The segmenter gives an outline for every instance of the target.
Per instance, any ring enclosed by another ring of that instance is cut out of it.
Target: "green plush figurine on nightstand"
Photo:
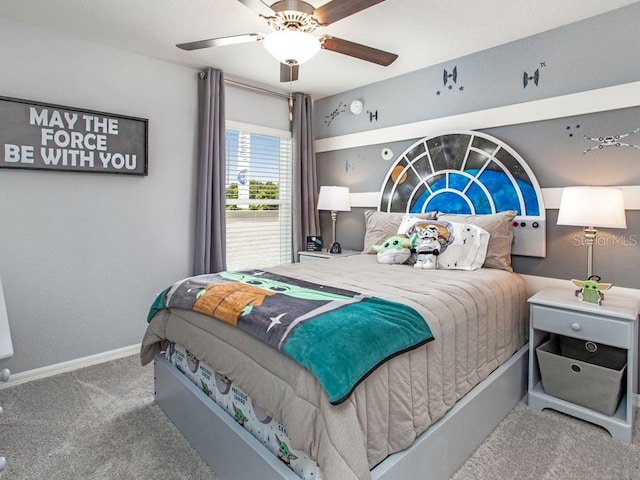
[[[576,291],[576,295],[582,301],[595,304],[600,305],[604,297],[603,290],[607,290],[612,287],[612,283],[599,283],[600,277],[594,275],[583,281],[582,280],[572,279],[572,282],[580,289]]]

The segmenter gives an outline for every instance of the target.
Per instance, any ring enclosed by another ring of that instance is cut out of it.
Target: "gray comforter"
[[[482,269],[474,271],[419,270],[403,265],[379,265],[374,255],[358,255],[344,258],[289,265],[269,270],[288,276],[356,291],[410,304],[427,319],[435,338],[432,342],[394,358],[381,366],[357,387],[349,399],[337,406],[331,405],[325,393],[310,373],[289,358],[233,327],[192,311],[172,309],[158,313],[148,327],[142,343],[141,360],[146,365],[168,340],[183,345],[193,354],[233,380],[269,414],[280,421],[286,428],[294,448],[308,452],[320,465],[326,480],[364,480],[370,478],[369,470],[389,455],[410,446],[417,436],[446,413],[457,401],[507,359],[526,342],[528,327],[527,291],[525,281],[516,274],[494,269]]]

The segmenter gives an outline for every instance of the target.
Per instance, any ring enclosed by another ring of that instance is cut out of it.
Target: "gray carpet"
[[[7,458],[8,466],[1,480],[138,480],[143,479],[166,480],[216,480],[215,476],[183,437],[153,402],[153,366],[140,367],[137,356],[133,356],[1,390],[0,405],[5,411],[0,423],[0,452]]]
[[[216,480],[215,476],[153,402],[153,371],[151,366],[140,368],[136,355],[127,358],[0,390],[0,404],[6,413],[0,420],[0,453],[8,458],[9,465],[1,480],[129,480],[147,479],[162,480]],[[521,402],[454,476],[451,480],[588,480],[640,480],[640,428],[635,424],[634,443],[630,445],[614,440],[601,428],[552,411],[534,412]]]
[[[640,480],[640,415],[636,412],[632,445],[613,439],[603,428],[548,409],[538,412],[532,410],[522,401],[509,414],[452,478],[452,480],[475,480],[488,479],[511,480]]]

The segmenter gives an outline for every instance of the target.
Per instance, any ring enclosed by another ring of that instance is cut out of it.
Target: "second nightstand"
[[[637,383],[638,343],[638,316],[640,309],[640,300],[616,295],[608,292],[601,306],[580,301],[574,294],[574,288],[546,288],[528,299],[531,307],[530,332],[528,401],[531,408],[538,410],[549,408],[568,414],[601,426],[608,430],[613,437],[631,443],[634,414],[633,398]],[[622,398],[614,414],[610,416],[574,403],[552,396],[543,390],[536,348],[546,340],[550,333],[620,348],[627,351],[626,382],[623,386]]]

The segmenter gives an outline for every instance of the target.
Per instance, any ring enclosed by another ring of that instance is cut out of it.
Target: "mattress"
[[[363,381],[346,401],[338,405],[331,405],[325,393],[311,374],[288,357],[231,326],[191,311],[177,309],[161,310],[150,322],[142,342],[141,357],[143,364],[151,361],[155,353],[166,347],[169,341],[184,345],[191,353],[234,382],[259,403],[261,409],[286,427],[292,448],[305,452],[318,463],[326,480],[360,480],[370,478],[369,470],[389,455],[410,446],[417,436],[445,414],[455,403],[513,354],[527,340],[528,328],[527,290],[524,280],[516,274],[496,269],[481,269],[474,271],[414,269],[405,265],[380,265],[374,255],[356,255],[351,257],[283,266],[269,270],[279,274],[406,303],[420,312],[427,321],[435,337],[434,341],[385,362]]]

